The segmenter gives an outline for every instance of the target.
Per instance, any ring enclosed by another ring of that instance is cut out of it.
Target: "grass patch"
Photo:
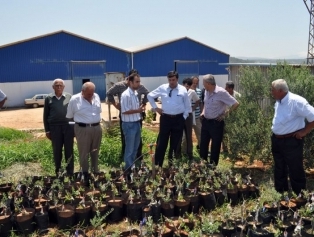
[[[23,139],[29,138],[33,136],[32,135],[28,133],[21,131],[10,128],[0,127],[0,140],[1,142],[8,141]]]

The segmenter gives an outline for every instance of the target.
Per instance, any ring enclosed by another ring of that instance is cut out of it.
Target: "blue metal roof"
[[[157,45],[135,50],[133,54],[133,67],[139,70],[141,76],[149,77],[160,76],[165,76],[169,70],[174,70],[176,60],[179,74],[183,73],[185,74],[189,72],[194,71],[200,75],[211,73],[212,74],[228,74],[224,66],[219,65],[219,63],[229,63],[229,55],[198,42],[187,37],[180,38],[180,39]],[[188,61],[195,61],[198,63],[192,62]]]
[[[36,81],[52,80],[56,78],[68,79],[72,79],[72,70],[71,61],[106,61],[106,71],[123,71],[128,72],[131,68],[131,59],[128,51],[83,37],[64,31],[59,31],[53,33],[25,40],[6,45],[0,47],[0,82],[13,82]]]

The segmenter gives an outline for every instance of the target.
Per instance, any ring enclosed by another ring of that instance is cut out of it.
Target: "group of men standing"
[[[170,163],[175,158],[179,158],[181,154],[181,142],[185,143],[184,153],[192,160],[192,128],[194,129],[198,142],[199,153],[201,158],[207,160],[210,141],[211,141],[210,156],[210,163],[218,164],[224,129],[224,119],[230,113],[237,109],[239,103],[236,98],[240,96],[234,89],[234,84],[228,81],[225,89],[217,85],[214,76],[210,74],[203,76],[203,91],[197,88],[199,81],[197,77],[183,79],[183,86],[178,83],[179,74],[175,71],[170,71],[167,75],[168,83],[162,85],[150,92],[140,82],[140,76],[136,70],[132,70],[125,81],[116,83],[107,93],[108,101],[114,105],[119,111],[121,133],[122,151],[126,170],[134,164],[135,159],[142,156],[141,128],[147,101],[151,104],[152,110],[160,115],[160,125],[155,154],[155,165],[163,166],[164,159],[169,140],[170,144],[169,151],[167,155]],[[95,86],[91,81],[83,84],[81,93],[72,96],[64,91],[65,85],[63,79],[55,79],[52,86],[54,91],[46,98],[45,103],[43,120],[47,137],[52,143],[56,174],[60,173],[63,146],[66,163],[67,161],[66,172],[70,175],[74,173],[73,144],[74,135],[77,141],[81,170],[87,178],[89,174],[89,156],[91,160],[91,172],[98,172],[98,157],[102,134],[100,123],[101,119],[101,101],[95,91]],[[314,109],[304,98],[289,92],[287,82],[281,78],[272,82],[272,94],[276,101],[272,129],[273,134],[271,140],[275,165],[274,173],[276,190],[280,192],[288,191],[288,175],[290,179],[292,190],[298,194],[307,185],[303,165],[303,138],[314,128]],[[0,91],[0,101],[1,107],[7,97]],[[156,98],[161,98],[161,109],[156,105]],[[113,98],[118,95],[118,102]]]

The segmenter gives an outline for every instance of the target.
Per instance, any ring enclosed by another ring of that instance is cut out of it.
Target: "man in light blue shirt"
[[[147,97],[154,111],[158,112],[160,115],[160,127],[157,144],[155,156],[155,164],[162,167],[169,139],[170,137],[170,146],[168,155],[168,159],[170,163],[182,138],[185,120],[188,116],[191,111],[192,113],[191,105],[186,88],[183,86],[178,84],[178,80],[179,74],[175,71],[170,71],[167,76],[169,83],[160,86],[148,94]],[[158,108],[156,104],[154,99],[161,96],[162,108]]]
[[[274,169],[275,189],[279,192],[288,191],[288,173],[292,189],[296,194],[300,194],[301,190],[306,189],[306,181],[305,172],[303,166],[303,145],[304,143],[303,138],[314,128],[314,108],[308,103],[306,99],[298,95],[291,93],[285,80],[281,79],[278,79],[272,82],[272,87],[271,91],[273,96],[276,100],[274,117],[272,123],[272,130],[273,134],[271,139],[272,143],[272,152],[274,159],[275,166]],[[305,118],[309,122],[305,125]]]

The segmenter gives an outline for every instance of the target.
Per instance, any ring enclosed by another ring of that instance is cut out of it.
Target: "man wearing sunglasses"
[[[192,111],[190,102],[186,88],[178,83],[179,74],[175,71],[170,71],[167,75],[168,83],[162,85],[157,88],[148,94],[147,98],[151,105],[154,111],[160,114],[160,126],[155,156],[155,164],[162,167],[169,139],[170,139],[170,146],[168,155],[168,159],[170,163],[182,138],[185,120]],[[162,104],[162,108],[158,108],[154,100],[160,96]]]
[[[48,95],[45,100],[44,107],[43,121],[47,138],[51,140],[52,144],[56,175],[58,176],[61,167],[62,155],[62,150],[64,146],[64,152],[65,160],[67,164],[66,171],[68,175],[72,175],[74,170],[73,146],[74,134],[74,130],[73,126],[69,124],[69,120],[66,116],[67,110],[68,105],[71,98],[71,94],[64,92],[65,85],[63,80],[58,78],[53,81],[52,87],[54,92]]]

